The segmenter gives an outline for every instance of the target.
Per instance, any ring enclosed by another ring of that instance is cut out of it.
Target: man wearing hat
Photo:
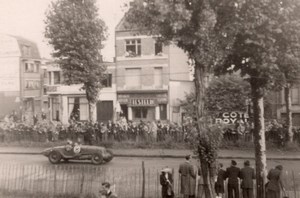
[[[244,163],[244,168],[241,169],[239,176],[240,179],[242,180],[241,185],[242,190],[243,198],[253,198],[253,179],[255,179],[255,173],[253,168],[249,166],[251,165],[250,164],[249,160],[246,160]]]
[[[179,173],[181,177],[181,191],[180,191],[184,198],[193,198],[195,197],[196,179],[196,175],[193,166],[190,161],[191,159],[191,155],[188,155],[185,157],[186,161],[179,165]]]
[[[160,183],[162,187],[162,198],[172,198],[174,197],[173,184],[173,177],[170,169],[166,167],[160,172],[162,172],[160,176]]]
[[[101,197],[106,198],[117,198],[117,195],[112,192],[111,189],[111,184],[108,182],[103,182],[102,184],[102,188],[99,192],[101,195]]]
[[[285,190],[282,181],[282,174],[283,166],[281,165],[277,165],[275,168],[270,170],[267,176],[268,180],[269,180],[267,184],[266,185],[266,197],[269,198],[280,198],[281,190],[285,193]]]
[[[235,160],[232,160],[231,162],[231,166],[226,169],[226,178],[228,178],[228,198],[239,198],[239,187],[238,182],[239,184],[238,175],[239,177],[240,168],[236,167],[237,163]]]

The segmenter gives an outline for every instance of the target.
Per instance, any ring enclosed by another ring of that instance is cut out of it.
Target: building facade
[[[50,62],[47,65],[47,77],[45,81],[45,92],[47,93],[48,97],[49,116],[50,120],[63,122],[63,124],[67,124],[71,118],[75,119],[79,121],[85,121],[89,120],[89,109],[88,102],[86,98],[85,91],[81,90],[82,84],[74,85],[63,85],[63,77],[61,69],[56,65]],[[98,122],[104,122],[115,119],[116,95],[115,71],[115,67],[114,63],[103,63],[108,67],[106,72],[107,78],[103,80],[102,84],[104,85],[100,92],[97,104],[97,110],[96,117]]]
[[[0,117],[3,117],[14,112],[24,120],[31,121],[34,115],[40,113],[42,110],[42,80],[41,59],[37,45],[33,42],[20,37],[0,34],[0,65],[1,69],[0,76]]]
[[[136,121],[143,120],[147,121],[162,120],[179,121],[178,117],[180,117],[181,112],[173,109],[179,108],[178,100],[185,97],[184,92],[190,92],[193,86],[188,63],[188,59],[185,53],[181,50],[173,45],[163,45],[156,37],[149,35],[144,35],[135,30],[126,28],[126,18],[124,17],[117,26],[115,31],[116,55],[116,69],[117,91],[117,100],[120,104],[122,112],[128,120]],[[178,84],[172,82],[178,82],[186,85],[183,90]]]

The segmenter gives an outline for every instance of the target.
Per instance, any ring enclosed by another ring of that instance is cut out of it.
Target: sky
[[[39,48],[40,53],[42,58],[51,58],[51,54],[52,48],[47,44],[47,40],[43,37],[45,26],[44,22],[45,18],[45,13],[47,9],[51,2],[56,0],[0,0],[0,33],[19,36],[23,37],[36,42]],[[97,6],[99,9],[99,16],[103,19],[106,24],[108,28],[108,38],[102,51],[103,56],[105,61],[112,61],[114,56],[114,31],[115,27],[123,16],[126,9],[127,8],[123,5],[130,0],[97,0]]]

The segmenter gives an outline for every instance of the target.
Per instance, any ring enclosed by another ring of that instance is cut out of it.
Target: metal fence
[[[139,198],[144,194],[144,197],[149,198],[161,198],[161,189],[159,177],[160,175],[160,169],[156,168],[146,168],[142,165],[140,169],[126,168],[110,168],[98,166],[82,165],[25,165],[4,163],[0,165],[0,189],[8,191],[25,191],[29,193],[46,193],[50,195],[63,194],[92,194],[97,195],[100,189],[102,182],[107,181],[113,184],[113,189],[118,195],[118,197]],[[283,171],[283,181],[289,198],[296,198],[300,197],[300,173],[295,173],[292,171]],[[176,197],[179,197],[180,181],[178,171],[173,169],[174,181],[174,189]],[[197,193],[198,184],[196,184],[196,197],[200,198],[200,197],[204,198],[205,196]]]

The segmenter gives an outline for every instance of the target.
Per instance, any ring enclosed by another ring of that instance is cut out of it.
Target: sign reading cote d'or
[[[155,99],[130,99],[129,104],[132,106],[155,106],[157,102],[156,101]]]
[[[225,112],[220,115],[220,117],[215,119],[216,124],[217,123],[230,124],[234,124],[238,121],[242,123],[244,123],[248,122],[249,117],[248,113],[242,112],[236,112],[232,111],[234,112]]]

